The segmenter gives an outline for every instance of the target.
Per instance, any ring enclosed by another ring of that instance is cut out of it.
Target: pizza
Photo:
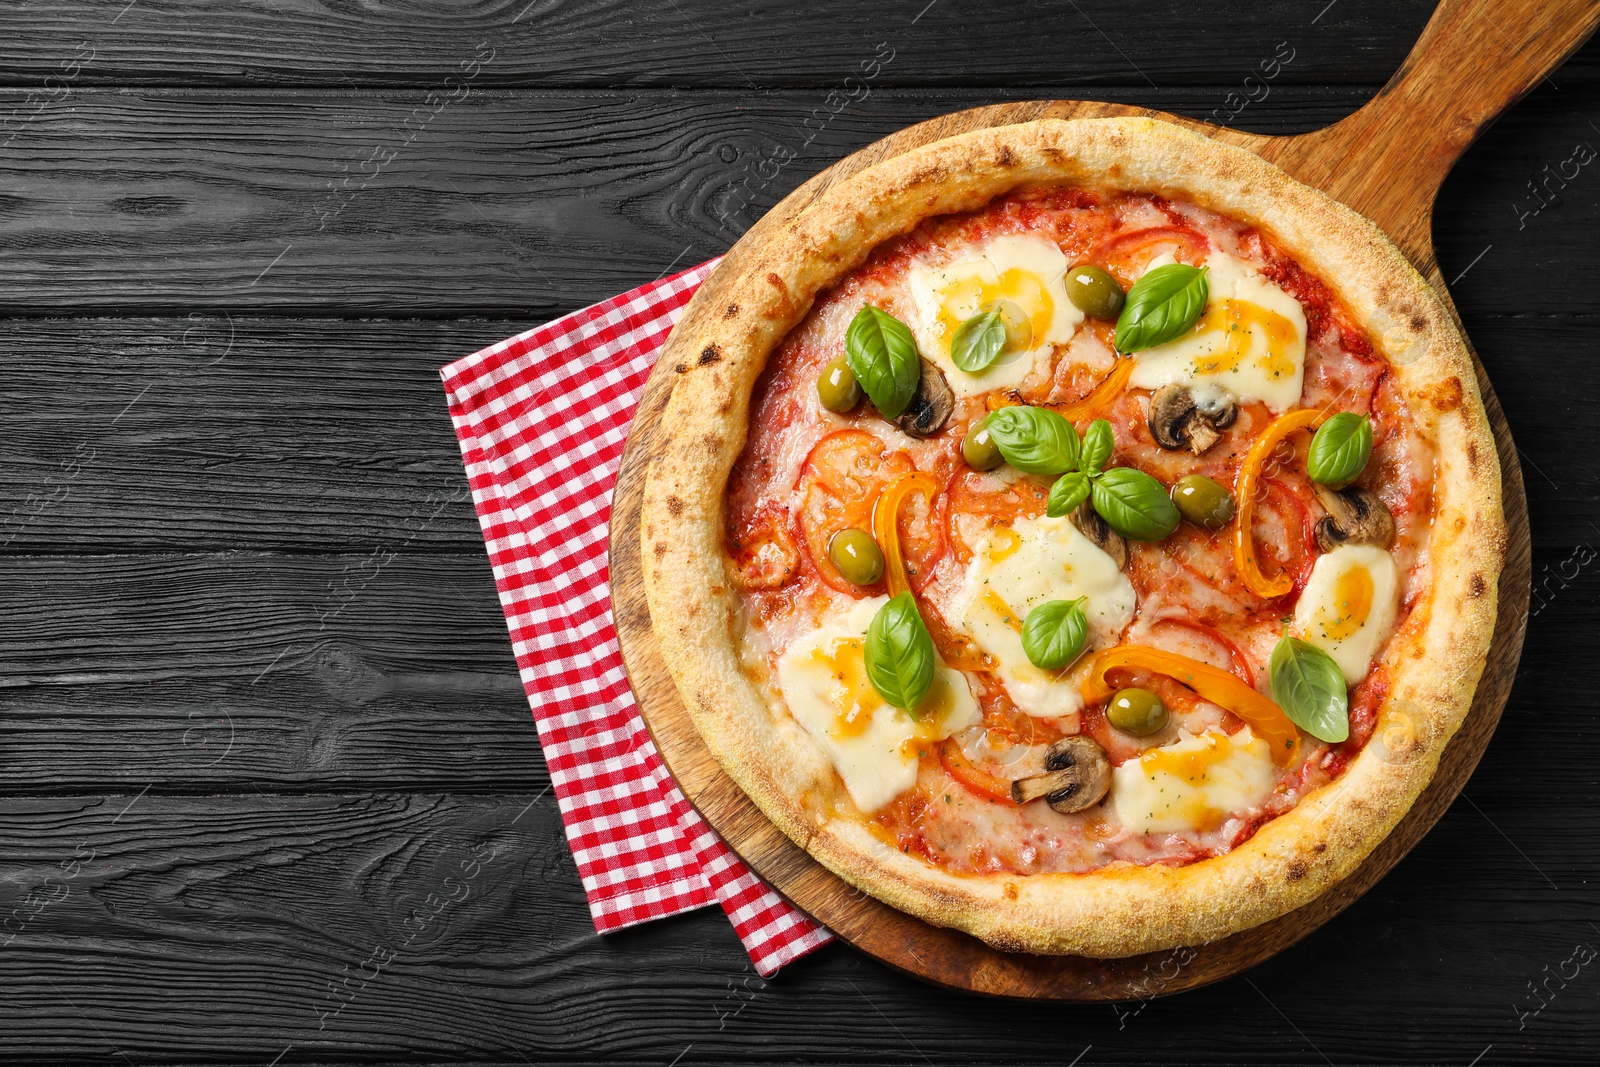
[[[1373,225],[1253,155],[1156,119],[1099,119],[1000,126],[928,144],[829,186],[782,232],[745,257],[715,307],[696,307],[679,328],[680,361],[646,478],[641,551],[654,633],[686,707],[715,757],[774,823],[842,879],[900,909],[1012,951],[1114,957],[1215,940],[1292,911],[1350,874],[1417,799],[1470,706],[1493,630],[1505,533],[1497,455],[1469,355],[1448,307]]]

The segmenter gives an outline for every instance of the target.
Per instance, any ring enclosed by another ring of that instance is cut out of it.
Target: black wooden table
[[[1370,895],[1293,950],[1242,977],[1170,1000],[1091,1009],[979,1001],[925,988],[836,945],[762,982],[716,909],[602,938],[591,927],[515,669],[436,374],[442,363],[549,318],[721,252],[776,199],[837,158],[911,121],[993,101],[1060,96],[1128,101],[1271,133],[1314,129],[1356,109],[1396,68],[1429,14],[1428,0],[1101,4],[955,0],[789,4],[501,2],[44,0],[0,9],[0,545],[0,1041],[9,1057],[83,1062],[359,1063],[393,1061],[701,1063],[753,1060],[944,1064],[962,1062],[1538,1063],[1600,1061],[1600,699],[1600,475],[1600,165],[1600,45],[1588,46],[1474,146],[1444,189],[1438,212],[1439,258],[1521,444],[1534,529],[1535,594],[1521,678],[1484,765],[1433,833]],[[438,918],[401,950],[403,918],[421,906]],[[1285,50],[1293,56],[1269,84],[1244,79]],[[865,97],[846,78],[888,54]],[[451,874],[494,852],[467,884]]]

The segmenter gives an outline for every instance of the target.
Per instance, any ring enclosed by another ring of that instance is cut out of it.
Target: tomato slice
[[[800,485],[801,504],[798,517],[803,551],[824,582],[837,591],[860,597],[864,592],[841,575],[829,560],[828,547],[834,535],[849,527],[871,532],[873,506],[879,493],[895,478],[916,469],[909,454],[888,449],[882,441],[868,432],[849,428],[829,435],[817,443],[803,464]],[[942,492],[932,503],[918,496],[907,500],[901,508],[898,525],[904,558],[914,591],[926,585],[945,547]],[[869,592],[881,592],[881,584]]]
[[[1032,518],[1043,514],[1048,500],[1048,489],[1029,478],[1006,479],[1000,475],[967,470],[953,476],[945,493],[949,541],[958,560],[964,564],[970,560],[974,547],[992,526],[1009,526],[1020,518]]]
[[[1278,479],[1265,478],[1260,482],[1263,492],[1253,514],[1252,530],[1262,571],[1270,579],[1288,575],[1292,583],[1291,598],[1299,596],[1309,578],[1317,554],[1313,525],[1308,508],[1290,488]]]
[[[1215,627],[1186,619],[1170,618],[1157,621],[1151,625],[1152,646],[1179,653],[1221,669],[1230,669],[1237,674],[1253,689],[1256,684],[1255,672],[1239,646]]]
[[[1017,806],[1011,795],[1011,782],[992,775],[973,764],[961,750],[953,737],[943,743],[940,750],[940,762],[944,769],[958,782],[969,791],[982,798],[1012,806]]]
[[[1204,264],[1211,248],[1211,242],[1205,235],[1189,227],[1172,225],[1152,227],[1122,234],[1104,243],[1091,258],[1100,263],[1127,288],[1142,274],[1151,260],[1163,254],[1171,254],[1179,262],[1197,266]]]

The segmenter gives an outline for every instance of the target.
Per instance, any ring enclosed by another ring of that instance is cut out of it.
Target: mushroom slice
[[[1220,431],[1232,425],[1237,416],[1237,404],[1233,395],[1221,387],[1207,386],[1197,390],[1178,384],[1169,384],[1156,391],[1151,398],[1147,424],[1157,444],[1167,450],[1187,449],[1196,456],[1206,451],[1220,439]]]
[[[1100,802],[1109,790],[1111,778],[1110,764],[1104,749],[1091,738],[1079,735],[1060,739],[1050,746],[1045,755],[1044,773],[1012,782],[1012,797],[1017,804],[1025,804],[1042,797],[1057,812],[1068,814],[1084,810]]]
[[[1069,515],[1072,523],[1094,544],[1109,555],[1115,562],[1119,570],[1125,568],[1127,561],[1127,552],[1126,543],[1122,536],[1116,533],[1093,508],[1089,499],[1085,501]]]
[[[942,371],[928,360],[922,358],[920,378],[916,393],[905,410],[892,421],[903,431],[912,437],[925,438],[931,436],[943,428],[954,408],[955,397]]]
[[[1378,496],[1369,490],[1353,487],[1335,490],[1317,484],[1315,491],[1319,501],[1329,514],[1316,525],[1315,536],[1320,551],[1327,553],[1343,545],[1371,545],[1385,548],[1395,535],[1395,524],[1391,513]]]

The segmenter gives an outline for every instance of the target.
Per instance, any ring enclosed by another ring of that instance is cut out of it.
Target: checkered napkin
[[[763,977],[832,940],[830,934],[761,881],[704,822],[681,793],[647,733],[626,677],[610,608],[606,546],[611,499],[627,432],[655,358],[684,306],[714,266],[715,260],[597,304],[463,358],[441,372],[500,599],[570,844],[597,930],[603,933],[715,903],[723,908]]]

